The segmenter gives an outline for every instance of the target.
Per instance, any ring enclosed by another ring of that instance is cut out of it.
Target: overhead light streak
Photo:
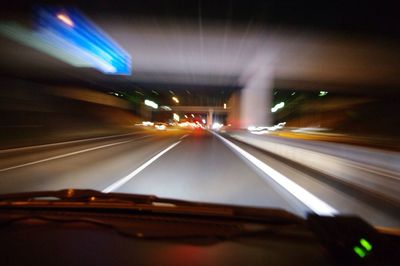
[[[283,102],[281,102],[277,104],[272,108],[271,107],[271,112],[275,112],[284,107],[285,105],[285,103]]]
[[[150,100],[147,100],[147,98],[144,102],[145,105],[153,108],[156,109],[158,108],[158,104]]]
[[[166,111],[171,111],[172,109],[168,106],[161,106],[160,108]]]
[[[179,99],[177,97],[173,96],[172,99],[174,102],[179,103]]]

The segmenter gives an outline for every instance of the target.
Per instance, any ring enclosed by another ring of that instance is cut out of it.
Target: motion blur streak
[[[48,39],[62,50],[70,49],[72,45],[75,57],[84,58],[88,63],[92,67],[108,74],[120,74],[127,75],[131,74],[131,67],[130,56],[121,47],[76,9],[68,8],[40,8],[37,12],[37,19],[38,31],[44,39]]]
[[[260,135],[256,136],[252,134],[237,132],[229,135],[237,140],[257,147],[268,152],[317,171],[321,174],[325,174],[349,185],[355,186],[359,189],[365,190],[379,198],[384,198],[390,202],[394,202],[398,207],[400,200],[399,186],[400,176],[400,157],[398,152],[387,151],[337,143],[328,143],[313,141],[308,142],[271,136]],[[280,135],[286,134],[281,131]]]
[[[49,161],[79,154],[104,148],[113,146],[127,143],[138,139],[135,139],[134,140],[130,140],[118,142],[110,144],[103,145],[92,148],[87,149],[74,152],[61,155],[48,158],[23,164],[6,168],[0,169],[0,172],[2,172],[27,166],[45,162]],[[143,137],[139,138],[140,139],[145,137]]]
[[[107,193],[117,189],[126,183],[143,170],[159,158],[164,154],[173,148],[181,142],[182,141],[179,141],[171,145],[153,157],[134,171],[128,175],[124,177],[118,181],[112,184],[103,190],[103,192]]]
[[[64,50],[54,44],[50,39],[45,37],[22,26],[15,22],[11,22],[9,23],[4,23],[0,24],[0,33],[5,36],[21,44],[34,49],[64,62],[70,65],[77,67],[90,67],[91,65],[81,57],[76,56],[75,52],[73,47],[67,47],[67,43],[64,44]]]
[[[186,134],[179,139],[181,140],[187,137],[189,135],[187,134]]]
[[[41,145],[37,145],[25,147],[16,148],[6,149],[2,149],[0,150],[0,154],[2,153],[6,153],[11,152],[28,150],[37,149],[41,148],[58,146],[67,144],[78,143],[86,142],[96,140],[101,140],[131,135],[136,134],[134,133],[127,133],[125,134],[121,134],[108,136],[102,137],[90,138],[79,140],[69,141],[54,143]]]
[[[74,24],[70,18],[65,14],[60,13],[60,14],[57,15],[58,20],[59,19],[68,25],[72,27],[73,25],[74,27]]]
[[[318,198],[295,183],[275,170],[253,156],[239,147],[228,140],[217,134],[215,135],[230,147],[252,163],[288,191],[294,196],[298,199],[317,214],[322,215],[332,216],[339,213],[338,211],[323,201]]]
[[[21,26],[14,22],[10,23],[2,23],[0,26],[0,32],[4,35],[22,44],[54,57],[76,67],[91,67],[107,74],[112,74],[131,75],[131,59],[129,54],[123,50],[120,46],[104,33],[92,22],[75,9],[69,9],[63,8],[61,13],[61,9],[55,8],[39,8],[36,16],[37,30],[32,31]]]
[[[308,6],[299,1],[230,1],[171,1],[159,5],[154,1],[100,1],[78,1],[69,7],[20,4],[13,5],[18,1],[6,1],[0,10],[0,169],[0,193],[78,188],[153,195],[177,199],[283,209],[304,217],[311,211],[326,215],[343,214],[358,215],[374,225],[400,227],[400,51],[400,31],[396,9],[391,16],[377,14],[375,6],[332,3],[331,8]],[[145,135],[151,135],[136,142],[130,140]]]

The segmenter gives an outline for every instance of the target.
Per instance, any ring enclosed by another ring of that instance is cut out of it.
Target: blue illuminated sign
[[[84,66],[93,67],[104,73],[110,74],[131,75],[131,59],[129,54],[125,51],[103,31],[76,9],[70,8],[53,8],[42,8],[38,9],[36,14],[37,32],[41,38],[54,45],[60,52],[75,56],[78,62],[84,62]]]

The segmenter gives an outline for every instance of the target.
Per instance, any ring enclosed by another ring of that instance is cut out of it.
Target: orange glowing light
[[[61,13],[57,15],[57,18],[69,26],[73,27],[74,25],[73,21],[65,14]]]

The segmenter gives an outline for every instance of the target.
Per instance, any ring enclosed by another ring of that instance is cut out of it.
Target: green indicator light
[[[318,96],[322,97],[323,96],[327,95],[329,93],[326,91],[320,91]]]
[[[363,258],[367,255],[366,254],[360,247],[356,246],[353,248],[354,252],[360,257]]]
[[[366,239],[362,238],[363,239],[359,239],[361,240],[359,241],[362,246],[368,251],[371,251],[372,250],[372,246]]]

